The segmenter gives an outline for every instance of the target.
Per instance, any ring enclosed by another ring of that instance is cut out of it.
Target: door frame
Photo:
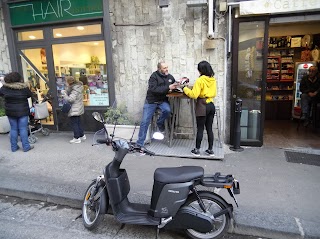
[[[260,127],[259,132],[260,132],[258,140],[253,140],[247,141],[241,139],[240,144],[244,146],[256,146],[260,147],[263,145],[265,110],[266,81],[267,65],[268,45],[269,25],[270,17],[268,16],[251,17],[235,18],[235,14],[233,14],[233,26],[232,33],[233,31],[232,51],[233,55],[232,59],[231,84],[231,93],[230,98],[231,102],[231,120],[230,135],[231,143],[235,141],[234,137],[235,115],[235,102],[238,83],[238,62],[239,54],[238,56],[239,44],[239,24],[245,22],[259,21],[263,21],[265,25],[264,38],[262,57],[263,62],[262,66],[261,97],[261,108]]]

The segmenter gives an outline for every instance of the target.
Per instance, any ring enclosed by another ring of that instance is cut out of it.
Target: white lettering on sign
[[[85,7],[81,9],[83,10],[87,10],[87,12],[83,11],[79,11],[80,8],[76,6],[74,8],[75,11],[71,11],[72,7],[72,1],[70,0],[47,0],[49,1],[45,1],[37,3],[31,3],[18,5],[14,6],[10,6],[11,9],[18,8],[29,8],[30,6],[32,15],[34,21],[41,19],[44,20],[49,16],[54,16],[57,18],[62,18],[66,16],[73,16],[71,17],[90,15],[97,14],[101,14],[102,12],[99,7]]]
[[[297,12],[315,10],[320,10],[320,1],[318,0],[255,0],[253,1],[244,1],[240,2],[240,15],[264,14],[271,13],[282,13]]]
[[[43,18],[41,19],[46,19],[48,15],[54,14],[57,18],[63,17],[64,16],[64,12],[72,16],[72,14],[68,11],[72,6],[70,0],[56,0],[55,3],[55,8],[53,5],[50,0],[45,3],[40,3],[40,12],[35,12],[33,4],[32,3],[33,15],[35,21],[37,16],[41,16]],[[68,2],[65,4],[63,4],[63,2]]]

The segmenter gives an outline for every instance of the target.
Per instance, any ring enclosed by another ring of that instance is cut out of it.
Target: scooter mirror
[[[102,123],[104,123],[104,119],[101,114],[97,112],[93,112],[92,115],[94,118],[96,120]]]
[[[163,140],[164,139],[164,135],[160,132],[155,132],[152,137],[153,138],[159,140]]]

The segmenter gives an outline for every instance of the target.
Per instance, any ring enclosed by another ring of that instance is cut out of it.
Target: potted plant
[[[108,109],[104,114],[107,129],[109,134],[113,133],[114,128],[115,124],[116,126],[114,134],[114,137],[119,138],[123,138],[127,140],[131,140],[131,136],[133,141],[137,141],[138,137],[140,126],[137,125],[132,118],[128,113],[126,106],[122,104],[115,107],[113,106],[108,108]],[[146,141],[150,141],[150,136],[148,131]],[[133,131],[134,133],[133,137],[132,138]],[[134,130],[135,126],[136,128],[134,132]]]
[[[10,126],[9,121],[5,113],[4,104],[3,100],[4,99],[0,98],[0,133],[8,133],[10,130]]]

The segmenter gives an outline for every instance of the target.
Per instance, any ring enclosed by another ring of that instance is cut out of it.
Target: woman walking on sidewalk
[[[28,139],[28,118],[30,111],[28,102],[28,98],[32,96],[32,92],[31,92],[27,83],[23,79],[21,75],[17,72],[13,72],[8,74],[4,77],[4,83],[0,90],[0,96],[4,97],[5,101],[5,112],[9,120],[10,126],[10,135],[11,151],[15,152],[19,149],[18,142],[18,136],[20,135],[23,151],[26,152],[34,148],[34,146],[30,146]]]
[[[68,117],[70,118],[71,124],[73,131],[74,136],[72,140],[68,141],[71,143],[81,143],[81,140],[85,140],[86,139],[81,122],[80,115],[84,114],[83,93],[83,83],[80,81],[76,81],[73,76],[69,76],[65,78],[68,85],[68,88],[66,92],[64,90],[63,95],[64,100],[70,103],[71,104],[71,108],[69,112],[68,113]]]

